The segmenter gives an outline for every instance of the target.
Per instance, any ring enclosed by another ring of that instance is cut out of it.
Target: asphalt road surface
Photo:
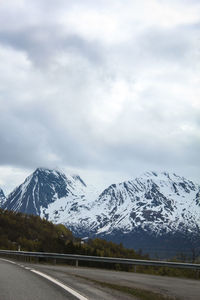
[[[78,279],[73,275],[68,274],[58,269],[56,265],[55,270],[43,268],[41,265],[33,265],[16,262],[12,262],[12,260],[8,260],[0,259],[0,300],[62,300],[66,299],[73,300],[108,300],[106,299],[113,300],[129,300],[134,298],[125,295],[113,290],[105,288],[88,281],[89,280]]]
[[[137,299],[118,291],[106,288],[94,282],[93,280],[110,283],[157,292],[169,296],[182,300],[200,300],[200,281],[187,279],[140,274],[134,273],[110,271],[100,269],[90,268],[63,266],[65,265],[56,265],[21,263],[17,261],[13,264],[4,260],[0,259],[0,300],[41,300],[46,299],[50,300],[69,299],[71,300],[76,299],[102,300],[106,299],[113,300],[124,300]],[[58,285],[47,278],[41,277],[40,272],[46,276],[50,276],[50,278],[57,279],[64,287]],[[79,294],[78,296],[72,294],[64,288],[66,287]]]

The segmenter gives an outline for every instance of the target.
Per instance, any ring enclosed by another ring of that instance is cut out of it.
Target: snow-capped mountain
[[[192,182],[175,174],[170,174],[165,172],[158,174],[154,172],[147,172],[141,177],[134,180],[112,185],[105,190],[103,192],[96,201],[93,202],[90,217],[92,222],[92,228],[97,234],[102,233],[109,234],[116,230],[123,230],[124,234],[137,228],[141,228],[145,231],[150,230],[158,235],[172,231],[183,231],[184,228],[193,231],[197,225],[200,226],[200,186],[196,185]]]
[[[178,252],[179,250],[190,247],[200,234],[200,186],[176,174],[148,172],[133,180],[127,181],[117,184],[113,184],[106,189],[99,195],[89,188],[78,175],[74,176],[66,175],[58,171],[40,168],[31,175],[17,188],[9,195],[4,207],[6,209],[39,215],[48,219],[56,223],[63,223],[76,235],[82,237],[94,237],[99,236],[117,242],[123,242],[125,246],[129,247],[146,249],[147,252],[155,253],[156,248],[159,252],[162,247],[174,248],[176,243]]]
[[[76,210],[78,205],[83,205],[85,200],[84,196],[86,187],[86,185],[81,178],[77,175],[70,175],[66,177],[65,174],[61,173],[60,171],[43,168],[38,168],[34,173],[27,177],[25,181],[10,194],[8,196],[6,203],[4,204],[4,208],[9,210],[18,211],[25,213],[43,216],[47,218],[49,217],[46,211],[50,204],[57,203],[55,206],[61,210],[71,209],[69,210]],[[54,220],[56,218],[57,211],[53,211],[54,215]],[[79,201],[75,200],[79,199]]]
[[[156,254],[161,257],[169,257],[181,252],[189,254],[196,249],[200,250],[200,186],[182,177],[164,172],[163,173],[147,172],[142,176],[134,180],[121,183],[116,185],[112,185],[102,193],[94,206],[98,213],[93,222],[93,229],[97,236],[116,242],[122,242],[125,246],[137,249],[142,249],[153,256]]]
[[[6,201],[6,198],[2,189],[0,187],[0,207],[2,207]]]

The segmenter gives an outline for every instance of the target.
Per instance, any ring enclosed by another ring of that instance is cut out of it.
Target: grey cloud
[[[0,155],[0,161],[1,165],[27,166],[33,166],[33,161],[38,161],[38,163],[41,163],[41,153],[44,146],[44,142],[40,126],[31,126],[27,123],[21,122],[12,117],[5,116],[5,118],[1,118],[0,125],[1,131],[0,129],[1,148]]]
[[[98,63],[102,63],[101,50],[101,46],[96,43],[86,41],[79,36],[75,34],[61,34],[63,28],[55,25],[46,27],[44,26],[37,26],[29,28],[18,30],[0,31],[0,43],[25,52],[28,56],[30,60],[37,64],[37,66],[42,65],[48,65],[52,60],[54,56],[60,53],[65,52],[72,52],[77,53],[85,58],[92,63],[96,64]]]
[[[183,60],[185,57],[191,50],[192,45],[187,41],[192,41],[186,35],[185,37],[185,32],[180,30],[152,30],[145,33],[145,36],[141,36],[139,40],[140,40],[139,44],[144,56],[146,55],[154,61],[159,59],[167,61],[169,64],[171,61],[174,63],[178,61]]]
[[[154,69],[158,66],[159,70],[167,70],[166,67],[177,66],[184,66],[190,69],[194,67],[196,63],[196,59],[194,57],[195,46],[196,40],[196,36],[193,36],[188,28],[179,28],[167,29],[153,27],[149,29],[142,32],[137,38],[133,39],[122,45],[120,45],[118,49],[113,49],[110,55],[114,55],[116,60],[118,59],[121,63],[121,70],[125,73],[127,69],[130,74],[130,69],[132,69],[132,74],[136,73],[146,72],[144,71]]]

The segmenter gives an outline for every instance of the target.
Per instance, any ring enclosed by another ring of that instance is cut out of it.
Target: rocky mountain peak
[[[42,214],[41,213],[41,208],[48,208],[49,204],[54,202],[58,199],[64,198],[76,194],[78,188],[80,193],[84,193],[85,184],[82,182],[81,178],[78,180],[69,175],[68,177],[63,173],[57,170],[53,170],[45,168],[37,168],[32,174],[25,179],[26,180],[9,195],[5,205],[6,210],[7,209],[19,211],[26,213],[38,215]]]

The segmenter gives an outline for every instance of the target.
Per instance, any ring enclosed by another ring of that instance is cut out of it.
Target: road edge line
[[[74,296],[80,300],[89,300],[89,299],[83,296],[74,290],[64,284],[60,282],[56,279],[39,271],[32,269],[26,267],[10,260],[4,259],[5,258],[0,258],[0,260],[8,262],[14,264],[32,272],[40,276],[45,278],[50,281],[59,286]]]
[[[56,279],[39,271],[32,269],[30,271],[42,277],[43,277],[57,285],[61,287],[68,292],[79,299],[80,300],[87,300],[89,299],[85,297],[80,294],[74,290],[64,284],[60,282]]]

